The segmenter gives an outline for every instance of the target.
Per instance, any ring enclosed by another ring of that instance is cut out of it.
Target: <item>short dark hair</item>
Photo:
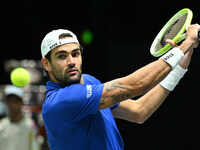
[[[63,39],[67,37],[74,37],[69,33],[64,33],[60,35],[59,38],[59,39]]]

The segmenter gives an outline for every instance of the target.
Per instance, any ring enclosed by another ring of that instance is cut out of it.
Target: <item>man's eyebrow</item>
[[[62,54],[62,53],[69,54],[68,52],[64,50],[61,50],[57,52],[56,51],[55,55]],[[75,48],[77,49],[74,49],[70,52],[72,53],[73,52],[80,51],[80,48]]]

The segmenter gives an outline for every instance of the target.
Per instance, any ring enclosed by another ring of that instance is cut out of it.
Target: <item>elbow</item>
[[[147,120],[142,118],[138,120],[136,120],[138,121],[134,123],[141,124],[145,124],[143,123]]]
[[[136,118],[135,123],[140,124],[144,124],[146,120],[147,119],[143,116],[145,115],[138,115],[137,120]]]
[[[146,122],[145,121],[148,119],[147,115],[148,117],[147,113],[148,114],[146,110],[144,108],[140,107],[138,108],[137,109],[134,113],[135,114],[133,118],[132,116],[132,119],[130,121],[138,124],[142,124]]]
[[[128,121],[139,124],[143,124],[146,120],[143,116],[139,115],[137,116],[136,116]]]

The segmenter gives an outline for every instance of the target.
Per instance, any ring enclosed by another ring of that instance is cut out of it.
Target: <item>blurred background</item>
[[[103,82],[127,75],[147,64],[157,59],[150,55],[150,47],[153,40],[165,23],[177,12],[183,8],[190,8],[194,15],[192,23],[200,22],[200,18],[198,2],[194,0],[186,1],[141,1],[125,0],[121,1],[117,0],[39,0],[5,0],[0,7],[0,17],[1,21],[0,26],[1,31],[0,80],[0,98],[2,98],[4,85],[10,84],[10,72],[17,67],[23,67],[29,70],[31,74],[31,83],[25,87],[26,95],[24,99],[25,104],[24,108],[24,112],[35,120],[40,128],[40,133],[45,139],[46,137],[41,115],[41,109],[45,96],[45,80],[42,75],[42,71],[40,47],[41,42],[45,35],[52,30],[61,28],[73,31],[78,37],[84,48],[83,61],[83,73],[91,74]],[[134,149],[141,150],[170,150],[174,149],[195,150],[200,150],[200,128],[199,117],[200,113],[199,104],[199,99],[200,95],[199,90],[200,79],[198,74],[198,70],[200,65],[200,47],[195,50],[191,64],[187,73],[176,88],[162,105],[144,124],[140,125],[120,120],[116,120],[117,124],[125,143],[125,150],[130,150]],[[43,149],[47,149],[44,145]]]

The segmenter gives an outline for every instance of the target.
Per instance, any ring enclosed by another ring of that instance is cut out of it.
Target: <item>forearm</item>
[[[158,60],[154,62],[149,64],[133,73],[125,77],[118,79],[105,83],[103,93],[100,101],[99,108],[99,109],[103,109],[111,106],[117,104],[117,103],[130,98],[140,95],[144,94],[144,93],[152,88],[156,85],[171,71],[171,67],[165,62],[161,60]]]
[[[113,115],[118,118],[133,122],[140,123],[142,123],[149,118],[156,109],[161,105],[168,95],[175,87],[178,83],[182,77],[183,77],[187,70],[183,68],[178,65],[174,70],[170,72],[166,78],[156,86],[136,101],[128,100],[121,102],[118,108],[113,111]],[[191,58],[186,59],[188,60],[183,60],[187,58],[184,58],[182,61],[183,64],[187,64],[190,60]]]
[[[191,59],[192,53],[193,52],[186,54],[184,58],[180,63],[180,64],[176,66],[174,70],[171,71],[166,78],[159,83],[156,87],[151,90],[146,94],[139,99],[138,100],[137,102],[141,109],[137,110],[141,113],[140,121],[143,122],[150,117],[155,110],[160,106],[169,94],[176,86],[187,71],[187,68]],[[179,65],[182,64],[182,67]]]
[[[164,101],[169,94],[170,92],[158,84],[158,85],[137,100],[131,100],[131,99],[121,102],[119,106],[116,109],[112,110],[113,116],[116,118],[122,119],[128,121],[137,123],[141,124],[145,122],[158,108]]]
[[[170,91],[164,88],[159,84],[143,96],[136,101],[137,105],[139,106],[138,109],[140,117],[137,118],[139,118],[138,123],[142,123],[146,121],[159,107],[164,101],[170,93]]]
[[[162,80],[166,77],[167,74],[171,71],[171,67],[165,62],[161,60],[158,60],[138,70],[130,75],[125,77],[121,79],[121,81],[127,88],[131,89],[132,92],[130,96],[131,96],[130,98],[140,95],[144,94],[146,92],[151,89],[156,85]]]
[[[158,84],[157,86],[156,86],[151,90],[137,100],[133,100],[129,99],[122,102],[120,104],[116,109],[112,110],[113,116],[116,118],[122,119],[128,121],[137,123],[141,124],[145,122],[158,108],[163,102],[169,94],[170,92]]]
[[[133,73],[123,78],[118,79],[105,83],[105,87],[104,87],[102,96],[100,100],[99,107],[99,109],[102,109],[110,107],[115,104],[133,97],[144,94],[144,93],[152,88],[165,78],[168,73],[177,66],[178,63],[182,60],[184,56],[183,54],[185,54],[194,47],[192,40],[189,38],[185,41],[179,46],[180,50],[177,48],[175,48],[161,57],[160,59],[162,59],[149,64]]]

